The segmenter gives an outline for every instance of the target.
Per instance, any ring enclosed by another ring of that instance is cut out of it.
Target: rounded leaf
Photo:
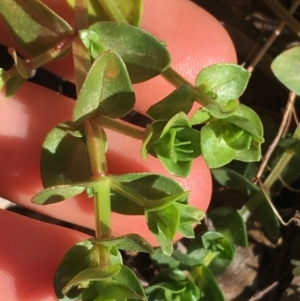
[[[223,132],[223,121],[218,121],[206,125],[202,127],[201,132],[201,153],[210,168],[217,168],[222,166],[232,161],[234,158],[236,152],[233,148],[229,147],[225,140],[224,140],[222,136]]]
[[[202,265],[202,266],[198,268],[198,271],[199,275],[195,282],[197,283],[200,290],[203,295],[203,300],[216,301],[225,301],[225,299],[221,290],[214,276],[210,270],[209,269],[209,268],[204,265]]]
[[[59,300],[69,301],[70,300],[76,300],[80,299],[81,291],[79,290],[73,290],[66,296],[62,295],[62,290],[65,285],[80,272],[88,268],[97,267],[98,261],[98,256],[95,256],[94,247],[92,243],[88,240],[85,240],[78,243],[69,249],[64,256],[57,269],[54,278],[54,284],[55,292]]]
[[[84,137],[82,135],[80,131],[74,130],[70,124],[66,123],[63,123],[58,125],[48,133],[43,144],[40,167],[42,180],[44,187],[48,187],[79,182],[86,181],[92,177],[92,172],[91,172],[89,156]]]
[[[50,204],[56,203],[73,197],[82,193],[85,189],[85,187],[76,186],[70,185],[62,185],[60,186],[56,186],[47,188],[43,190],[37,194],[32,198],[32,202],[35,204],[45,205]]]
[[[161,205],[159,200],[176,195],[182,196],[184,190],[180,184],[172,179],[161,175],[150,173],[134,173],[130,174],[126,174],[118,176],[110,176],[111,186],[111,199],[112,211],[123,214],[144,215],[144,202],[152,201],[152,205],[157,200],[159,205]],[[185,197],[183,201],[187,201],[187,197],[184,193]],[[137,197],[137,203],[133,200]]]
[[[132,82],[136,83],[144,81],[156,76],[167,69],[170,63],[170,56],[164,44],[148,33],[134,26],[112,22],[100,22],[94,24],[87,29],[80,32],[84,45],[90,49],[93,56],[95,59],[102,51],[112,51],[118,54],[125,63]],[[93,39],[89,39],[92,31]]]
[[[240,97],[244,91],[247,85],[248,81],[250,77],[250,73],[240,66],[233,64],[216,64],[209,66],[200,71],[196,78],[196,85],[202,92],[207,94],[211,96],[216,102],[218,104],[222,106],[226,105],[229,100],[234,100]]]
[[[264,141],[263,135],[264,133],[263,125],[259,117],[255,111],[248,107],[242,104],[240,104],[236,111],[235,110],[234,114],[226,118],[225,120],[230,123],[246,131],[251,134],[253,139],[257,142],[259,143],[263,143]]]
[[[63,19],[48,7],[40,1],[32,0],[1,0],[0,12],[0,16],[7,26],[6,26],[14,40],[20,48],[28,54],[35,56],[44,52],[51,48],[73,33],[72,27]]]
[[[121,58],[113,52],[104,52],[95,60],[81,88],[73,113],[73,120],[82,122],[90,118],[96,113],[107,117],[115,118],[119,118],[125,115],[132,110],[135,102],[135,98],[131,83],[125,66]]]
[[[64,287],[62,291],[62,292],[65,296],[72,288],[85,288],[89,286],[90,282],[106,280],[107,279],[111,279],[114,275],[118,274],[121,269],[121,265],[117,264],[113,265],[102,267],[91,268],[85,269],[80,272],[67,283]]]
[[[236,245],[244,247],[247,247],[248,243],[248,240],[245,223],[239,211],[231,208],[226,207],[226,208],[221,207],[215,209],[209,213],[208,217],[210,218],[216,230],[224,235]]]
[[[271,68],[273,72],[278,79],[280,81],[290,90],[294,92],[298,95],[300,95],[300,84],[299,86],[300,78],[299,68],[300,56],[300,46],[296,46],[283,52],[278,56],[274,60],[271,65]]]
[[[188,114],[192,107],[194,101],[192,97],[193,91],[191,87],[187,85],[182,85],[166,97],[157,103],[153,105],[148,109],[146,113],[152,118],[156,120],[163,119],[169,120],[175,115],[180,112],[185,112],[183,113]]]

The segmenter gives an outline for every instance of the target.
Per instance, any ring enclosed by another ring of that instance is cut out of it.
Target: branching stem
[[[94,117],[93,118],[93,123],[104,128],[112,130],[119,133],[130,137],[139,140],[141,140],[143,136],[144,131],[145,130],[141,128],[122,121],[113,119],[103,116],[98,115]]]

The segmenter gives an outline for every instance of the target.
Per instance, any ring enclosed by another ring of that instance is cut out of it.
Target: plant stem
[[[204,94],[200,91],[172,68],[170,66],[166,71],[162,73],[162,76],[173,85],[176,87],[180,87],[182,85],[187,85],[193,88],[194,98],[200,105],[205,106],[209,104],[215,104],[214,100]],[[119,9],[114,2],[115,1],[105,0],[99,0],[99,1],[106,13],[107,13],[111,20],[116,22],[125,24],[129,24],[122,14]]]
[[[89,52],[83,44],[79,36],[77,36],[74,40],[72,44],[72,49],[74,65],[74,69],[77,95],[79,95],[82,86],[84,82],[88,72],[91,66],[91,60]]]
[[[52,48],[41,54],[29,60],[24,61],[24,63],[25,67],[33,71],[34,70],[45,65],[50,62],[63,55],[68,51],[70,50],[72,41],[74,36],[70,36],[65,38],[57,44]],[[16,67],[13,67],[13,68],[7,71],[6,70],[4,74],[5,80],[6,82],[10,79],[18,75],[19,75],[19,73]],[[13,50],[8,49],[11,54]]]
[[[287,165],[295,154],[293,150],[289,149],[287,149],[281,157],[280,159],[274,168],[266,179],[262,185],[263,186],[265,190],[270,190],[272,186],[279,178],[282,172],[283,172]],[[243,217],[244,220],[246,221],[249,217],[256,209],[259,205],[261,201],[267,201],[262,191],[260,191],[251,196],[245,205],[241,208],[240,213]],[[295,131],[293,135],[293,138],[298,139],[300,139],[300,126],[298,126]]]
[[[273,152],[280,140],[283,136],[284,132],[287,130],[289,123],[290,117],[292,113],[296,96],[295,92],[290,92],[289,95],[284,113],[278,132],[275,138],[271,144],[270,145],[267,151],[262,160],[262,162],[256,175],[256,178],[260,179],[261,176],[264,171]]]
[[[273,32],[272,34],[266,42],[260,49],[258,53],[257,53],[255,57],[250,64],[247,69],[247,71],[252,72],[254,68],[264,55],[275,40],[281,33],[286,24],[284,23],[286,22],[282,21]],[[292,15],[296,10],[300,4],[300,0],[296,0],[292,5],[289,11],[290,14]]]
[[[100,181],[98,181],[96,186],[93,187],[95,192],[94,195],[94,205],[96,224],[96,238],[109,238],[111,235],[111,210],[110,187],[110,181],[108,177],[102,177]]]
[[[72,50],[74,65],[74,71],[76,87],[77,95],[79,94],[88,72],[91,66],[91,61],[90,54],[88,50],[83,44],[78,34],[74,39],[72,45]],[[88,28],[88,8],[89,0],[76,0],[74,9],[75,11],[75,33],[82,29]]]
[[[117,6],[114,1],[108,0],[99,0],[100,3],[103,8],[111,20],[116,22],[119,23],[128,24],[127,20],[126,19],[121,12]]]
[[[280,176],[280,175],[286,167],[286,166],[295,154],[293,150],[287,149],[284,153],[275,167],[267,178],[264,182],[264,187],[265,187],[269,190],[274,183]],[[300,139],[300,126],[298,126],[295,131],[292,137],[292,138],[299,139]]]
[[[108,174],[106,161],[105,150],[105,143],[106,143],[103,130],[101,127],[94,125],[87,120],[84,125],[86,134],[87,146],[89,154],[91,166],[92,171],[94,179],[100,179],[93,187],[94,193],[95,221],[96,221],[96,237],[103,238],[110,237],[111,233],[111,213],[110,190],[110,181],[106,174]]]
[[[203,266],[204,264],[207,268],[208,267],[211,261],[216,257],[218,253],[212,252],[208,252],[208,253],[203,260]],[[195,281],[202,273],[201,272],[201,265],[199,266],[194,267],[190,273],[191,278]]]
[[[105,152],[105,139],[104,134],[102,128],[94,125],[87,120],[84,125],[85,129],[87,144],[90,160],[92,173],[94,178],[98,178],[104,176],[108,174],[107,167]]]
[[[111,179],[111,185],[112,189],[131,200],[142,207],[144,207],[144,205],[148,199],[144,196],[139,193],[135,190],[112,178]]]
[[[114,131],[138,140],[142,140],[144,131],[144,129],[138,127],[122,121],[117,121],[117,120],[102,116],[98,115],[97,115],[93,118],[92,122],[97,125]]]
[[[187,85],[190,86],[193,90],[193,96],[194,100],[198,102],[199,104],[203,106],[207,106],[209,104],[215,104],[215,101],[203,93],[188,81],[173,69],[174,68],[169,67],[166,71],[162,73],[162,76],[175,87],[179,87],[183,85]]]
[[[298,21],[294,18],[291,15],[288,10],[287,10],[276,0],[263,0],[278,17],[299,36],[300,34],[300,25]]]

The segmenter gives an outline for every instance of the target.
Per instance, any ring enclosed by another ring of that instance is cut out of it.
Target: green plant
[[[144,215],[149,229],[158,240],[165,254],[171,255],[173,250],[172,242],[177,232],[188,238],[194,238],[193,225],[200,222],[204,215],[200,209],[188,205],[188,194],[176,181],[160,175],[147,173],[116,175],[110,174],[106,161],[106,152],[109,145],[106,135],[106,129],[113,130],[141,141],[141,154],[145,158],[150,155],[158,158],[171,174],[185,177],[189,175],[193,159],[201,155],[212,169],[236,160],[252,161],[261,159],[260,145],[263,141],[263,129],[259,118],[250,108],[239,104],[238,99],[243,92],[249,79],[249,73],[239,66],[228,64],[213,65],[201,71],[192,85],[170,68],[170,56],[164,44],[148,33],[138,28],[141,9],[141,1],[131,6],[131,2],[109,1],[90,2],[97,6],[93,13],[87,14],[89,1],[75,1],[74,12],[76,17],[74,29],[64,20],[39,1],[15,1],[1,0],[0,14],[19,47],[32,58],[22,59],[14,49],[8,49],[15,63],[15,67],[6,71],[1,69],[1,86],[6,88],[6,95],[13,95],[35,69],[63,56],[71,50],[73,55],[78,96],[71,120],[63,121],[48,134],[44,142],[41,157],[41,173],[44,189],[33,198],[33,203],[46,205],[59,202],[84,192],[95,201],[96,237],[76,244],[67,253],[58,268],[54,281],[57,295],[60,300],[88,300],[135,299],[145,299],[145,293],[135,274],[123,264],[119,250],[153,252],[151,245],[140,236],[133,234],[112,238],[110,216],[112,211],[128,215]],[[175,91],[150,108],[147,113],[154,120],[144,129],[119,120],[133,110],[135,99],[132,84],[147,80],[161,74],[175,86]],[[214,278],[207,266],[223,250],[230,252],[225,262],[232,260],[235,240],[227,239],[225,233],[205,234],[202,240],[203,248],[207,251],[202,263],[194,265],[191,274],[197,285],[191,284],[191,291],[195,291],[196,298],[204,299],[208,291],[206,287],[217,291]],[[190,118],[191,106],[195,103],[201,104]],[[22,27],[31,28],[30,32],[23,32]],[[217,214],[216,229],[221,218]]]
[[[245,224],[241,216],[238,211],[228,208],[219,208],[212,211],[209,215],[215,229],[214,231],[208,231],[203,234],[196,237],[188,247],[186,253],[176,250],[169,257],[159,249],[151,256],[154,261],[162,267],[166,268],[156,275],[146,290],[149,296],[149,300],[163,301],[182,300],[214,300],[221,301],[225,300],[223,295],[216,281],[215,276],[220,274],[227,268],[234,258],[236,245],[246,247],[248,243]]]

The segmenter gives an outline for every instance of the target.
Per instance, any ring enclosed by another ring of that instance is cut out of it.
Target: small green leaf
[[[213,231],[207,231],[201,236],[201,240],[199,245],[199,239],[196,240],[189,249],[193,250],[196,247],[201,249],[202,245],[208,252],[203,259],[204,264],[208,266],[213,274],[217,275],[223,272],[230,264],[234,258],[235,254],[235,246],[232,240],[227,238],[228,237],[219,232]]]
[[[72,27],[64,20],[40,1],[34,0],[1,0],[0,15],[11,35],[20,48],[28,54],[35,56],[51,48],[73,33]]]
[[[220,120],[215,122],[207,124],[201,128],[201,152],[206,162],[210,168],[217,168],[222,166],[230,162],[234,159],[236,151],[228,145],[225,141],[222,136],[223,132],[223,124],[222,120]]]
[[[80,299],[81,290],[74,290],[66,296],[62,295],[62,290],[65,285],[79,273],[84,270],[88,268],[93,268],[97,267],[98,263],[98,257],[94,251],[95,250],[93,245],[89,240],[85,240],[78,243],[68,250],[66,254],[65,254],[56,271],[54,279],[54,284],[55,292],[59,300],[67,301],[72,300],[76,300]]]
[[[189,268],[203,264],[203,257],[198,256],[194,256],[195,253],[191,254],[186,254],[181,252],[181,251],[176,250],[172,253],[172,257],[179,261],[181,265],[182,265],[187,268]],[[205,254],[205,252],[202,253]],[[198,253],[197,255],[199,255]]]
[[[207,122],[211,117],[211,115],[206,111],[204,107],[197,109],[194,113],[190,120],[191,125],[199,125]]]
[[[274,60],[271,65],[271,69],[280,82],[281,82],[290,90],[294,92],[298,95],[300,95],[300,89],[299,82],[300,78],[299,71],[300,51],[300,47],[298,46],[289,49],[283,52],[278,56]]]
[[[239,101],[237,100],[229,100],[226,105],[220,106],[218,106],[214,104],[208,104],[205,108],[206,111],[212,116],[216,118],[221,119],[226,118],[232,115],[236,110],[239,106]]]
[[[74,129],[74,125],[69,123],[63,123],[58,125],[48,133],[44,142],[43,145],[41,157],[41,174],[44,187],[48,187],[66,184],[78,183],[79,182],[86,181],[92,177],[92,173],[90,167],[90,161],[85,139],[79,130]]]
[[[90,49],[92,55],[95,59],[102,51],[112,51],[118,54],[125,63],[132,82],[135,83],[144,81],[156,76],[167,69],[170,63],[170,56],[164,44],[148,33],[134,26],[112,22],[100,22],[92,25],[89,29],[80,31],[80,35],[86,47]],[[93,33],[93,39],[89,41],[90,33],[88,32],[95,32],[98,36],[97,40]]]
[[[73,197],[80,194],[86,189],[85,187],[70,185],[59,185],[61,186],[56,186],[47,188],[38,193],[32,198],[32,202],[35,204],[45,205],[50,204],[56,203]]]
[[[93,301],[96,300],[107,301],[116,300],[126,300],[130,301],[137,300],[145,300],[144,294],[140,295],[136,292],[129,286],[124,285],[116,282],[116,281],[108,279],[94,283],[92,287],[85,290],[82,295],[84,301],[89,300]],[[88,294],[92,295],[91,300],[86,298],[90,298]],[[97,298],[95,300],[95,297],[99,297]],[[88,291],[91,289],[91,292]]]
[[[173,195],[182,194],[184,191],[181,185],[177,182],[167,177],[151,173],[135,173],[130,174],[126,174],[118,176],[110,176],[111,188],[111,197],[112,211],[123,214],[135,214],[144,215],[144,202],[159,200]],[[184,201],[188,201],[186,197]]]
[[[143,205],[145,210],[145,211],[149,212],[154,211],[161,210],[167,207],[172,203],[184,202],[188,199],[189,193],[188,191],[185,191],[180,193],[171,195],[161,199],[155,200],[146,200]]]
[[[118,284],[123,285],[129,288],[133,292],[134,292],[136,297],[132,297],[127,300],[130,301],[134,301],[131,299],[141,299],[146,300],[146,296],[143,288],[141,284],[141,283],[136,275],[129,267],[122,265],[121,268],[120,272],[116,275],[115,274],[114,279]]]
[[[201,237],[202,243],[204,248],[211,251],[216,252],[218,251],[218,240],[220,241],[224,236],[223,234],[215,231],[206,231]]]
[[[228,122],[235,125],[251,134],[253,139],[258,143],[262,143],[264,142],[263,135],[263,125],[258,115],[250,108],[242,104],[240,104],[238,108],[234,113],[234,114],[225,119]]]
[[[178,267],[180,263],[179,260],[178,260],[171,256],[165,254],[161,249],[162,248],[156,248],[154,254],[151,254],[151,259],[157,264],[161,266],[165,266],[170,268],[174,268]]]
[[[261,149],[260,144],[252,140],[249,148],[248,149],[236,150],[235,154],[234,159],[237,160],[245,162],[256,162],[261,160]]]
[[[162,249],[166,254],[171,255],[173,250],[173,245],[172,247],[173,240],[177,232],[179,224],[180,218],[180,214],[178,210],[174,204],[172,204],[167,207],[161,210],[157,211],[146,212],[146,218],[148,227],[151,232],[155,235],[158,240],[160,244]]]
[[[191,87],[187,85],[182,85],[162,100],[157,103],[153,105],[148,109],[146,113],[152,118],[156,120],[163,119],[169,120],[175,115],[180,112],[185,112],[183,113],[188,114],[192,107],[194,101],[192,95],[193,95],[193,91]]]
[[[142,147],[142,155],[146,156],[148,153],[155,157],[159,158],[169,172],[177,176],[187,177],[190,172],[192,160],[201,155],[200,140],[200,135],[199,131],[192,128],[185,113],[181,112],[172,117],[169,121],[162,120],[156,121],[149,125],[148,125]]]
[[[120,57],[116,54],[112,52],[104,52],[94,62],[88,74],[79,94],[73,113],[73,121],[84,121],[90,118],[96,113],[107,117],[116,118],[122,117],[132,110],[135,102],[135,97],[126,68]]]
[[[115,246],[119,249],[128,251],[143,252],[152,253],[155,251],[154,250],[150,244],[142,237],[136,234],[129,234],[127,235],[121,236],[107,239],[103,239],[95,238],[89,239],[94,243],[98,243],[107,247]]]
[[[262,192],[261,198],[259,204],[255,210],[255,214],[257,218],[262,224],[265,229],[271,237],[275,239],[279,239],[281,235],[281,230],[279,221],[274,211],[266,199],[267,195],[270,199],[270,197],[267,193],[265,196]]]
[[[175,164],[174,161],[172,159],[159,155],[157,155],[157,157],[163,164],[166,169],[170,174],[175,175],[181,177],[188,177],[189,173],[190,175],[192,165],[192,161],[177,161]]]
[[[216,64],[209,66],[200,71],[196,78],[196,85],[200,91],[209,95],[215,100],[218,105],[225,106],[228,102],[228,101],[237,99],[241,96],[245,89],[247,85],[248,81],[250,77],[250,73],[240,66],[232,64]]]
[[[232,161],[233,159],[248,162],[258,161],[261,157],[261,150],[260,146],[263,141],[263,126],[257,114],[249,108],[241,104],[234,112],[233,114],[228,117],[205,125],[201,130],[201,150],[203,156],[210,168],[218,168]]]
[[[183,236],[189,238],[193,238],[195,237],[194,232],[194,228],[195,224],[199,224],[200,222],[205,216],[204,212],[197,208],[181,203],[177,202],[173,204],[177,207],[177,208],[180,213],[180,220],[178,230]]]
[[[196,283],[199,287],[202,294],[201,297],[201,301],[225,301],[225,299],[220,289],[214,276],[209,269],[204,265],[200,266],[202,267],[197,268],[197,270],[199,274],[198,278],[195,281]]]
[[[211,211],[208,216],[211,220],[216,230],[224,235],[236,245],[244,247],[247,247],[248,243],[248,239],[247,235],[245,222],[240,214],[237,210],[229,208],[228,207],[224,208],[219,207]]]
[[[65,296],[73,287],[77,287],[79,289],[88,287],[90,284],[90,282],[99,281],[109,279],[119,273],[121,269],[121,265],[116,264],[118,265],[112,265],[105,267],[88,268],[80,272],[65,285],[62,291],[62,292]]]
[[[18,57],[16,50],[12,48],[8,48],[8,51],[12,58],[13,58],[15,65],[16,68],[20,75],[25,79],[27,79],[31,77],[32,75],[32,70],[26,65],[25,61]]]
[[[231,169],[224,167],[220,168],[214,169],[212,171],[213,176],[217,181],[220,184],[225,187],[226,187],[238,190],[244,194],[248,196],[249,196],[253,193],[259,191],[258,187],[242,175]]]
[[[149,295],[149,301],[177,301],[181,300],[188,301],[192,301],[199,300],[200,296],[200,291],[192,279],[185,272],[178,269],[168,269],[164,270],[157,274],[151,282],[149,287],[145,290]]]

